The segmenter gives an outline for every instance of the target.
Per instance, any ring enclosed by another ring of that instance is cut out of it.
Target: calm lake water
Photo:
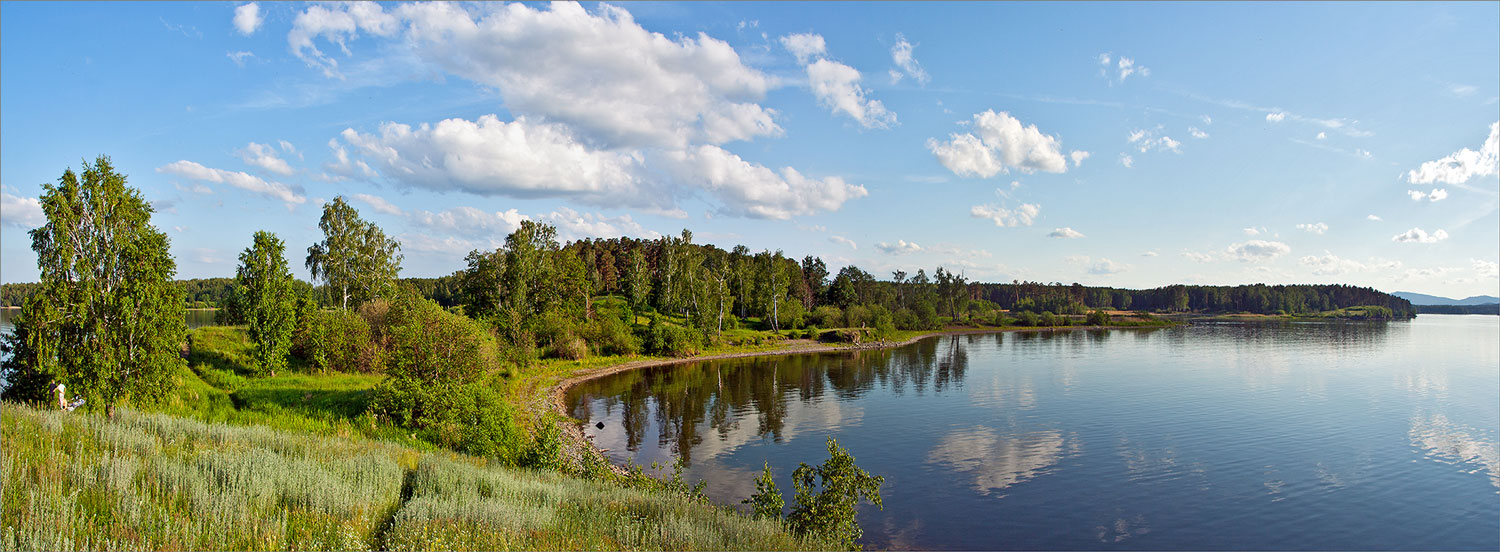
[[[704,479],[715,502],[736,503],[753,492],[753,480],[768,461],[785,496],[791,502],[790,474],[799,462],[820,463],[826,458],[825,438],[832,434],[870,473],[886,476],[883,511],[865,505],[859,513],[867,547],[957,549],[1500,549],[1500,317],[1424,315],[1410,322],[1205,324],[1163,329],[994,334],[935,338],[896,350],[741,359],[627,372],[579,386],[568,397],[574,416],[587,421],[586,431],[616,462],[688,461],[687,478]]]
[[[216,311],[204,309],[190,309],[186,311],[186,319],[189,329],[193,329],[205,326],[213,325]],[[10,308],[0,308],[0,334],[9,333],[13,327],[11,320],[15,316],[20,312],[20,309]]]

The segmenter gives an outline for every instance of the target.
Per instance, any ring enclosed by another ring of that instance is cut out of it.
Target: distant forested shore
[[[1500,315],[1500,303],[1488,303],[1490,304],[1468,305],[1413,305],[1417,314],[1477,314]]]
[[[989,307],[1013,311],[1081,314],[1095,308],[1167,313],[1307,315],[1361,306],[1381,306],[1391,310],[1390,318],[1405,319],[1420,314],[1500,314],[1500,304],[1468,305],[1414,305],[1407,300],[1371,288],[1346,285],[1250,285],[1228,286],[1175,285],[1141,290],[1039,282],[987,283],[958,281],[945,283],[949,287],[959,284],[966,301],[987,301]],[[920,270],[913,277],[897,271],[890,280],[881,280],[855,267],[846,267],[829,283],[822,259],[807,257],[796,267],[801,274],[791,282],[794,296],[805,298],[804,307],[810,312],[815,305],[830,303],[833,295],[854,295],[848,303],[879,304],[890,308],[910,305],[906,300],[907,290],[937,283]],[[563,250],[581,257],[598,289],[607,292],[626,292],[618,277],[627,271],[615,260],[629,257],[631,251],[639,251],[652,269],[660,254],[656,241],[617,238],[605,240],[585,240],[571,243]],[[182,290],[185,308],[223,308],[233,303],[235,278],[178,279],[174,283]],[[462,283],[464,270],[451,275],[433,278],[401,278],[401,282],[446,308],[467,304]],[[19,307],[41,286],[37,283],[0,284],[0,307]],[[329,291],[295,279],[296,291],[314,295]],[[693,248],[718,249],[711,245],[688,245]],[[962,278],[944,273],[944,279]],[[936,309],[951,313],[955,309]]]

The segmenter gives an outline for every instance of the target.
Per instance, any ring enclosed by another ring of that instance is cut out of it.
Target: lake
[[[185,316],[189,329],[213,325],[216,311],[212,309],[187,309]],[[11,319],[20,313],[20,308],[0,308],[0,334],[9,334],[13,327]]]
[[[862,505],[859,517],[866,547],[959,549],[1500,549],[1500,316],[1423,315],[1407,322],[1309,322],[1207,323],[1160,329],[988,334],[931,338],[899,349],[699,362],[623,373],[578,385],[566,397],[572,413],[614,462],[686,461],[685,478],[708,480],[707,492],[718,503],[735,503],[751,494],[763,463],[769,462],[790,508],[793,468],[826,460],[826,436],[832,435],[871,473],[885,476],[883,511]]]

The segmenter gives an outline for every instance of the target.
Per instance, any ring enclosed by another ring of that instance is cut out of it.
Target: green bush
[[[370,324],[359,314],[347,311],[315,311],[303,317],[301,328],[297,331],[292,353],[305,361],[307,366],[315,371],[324,372],[331,371],[377,373],[385,369],[379,345],[375,342]]]
[[[830,436],[827,442],[830,458],[816,469],[802,462],[792,475],[795,492],[795,505],[787,518],[788,525],[797,535],[815,535],[837,541],[850,550],[859,550],[858,540],[863,533],[857,522],[855,506],[863,499],[883,509],[879,490],[885,480],[880,476],[872,476],[854,464],[855,459]]]
[[[600,312],[595,319],[588,322],[582,326],[580,330],[584,339],[593,349],[596,354],[603,355],[630,355],[639,353],[641,349],[640,341],[633,334],[630,327],[622,318],[614,316],[610,313]]]
[[[822,327],[839,327],[843,325],[844,321],[844,312],[836,306],[830,305],[822,305],[814,309],[807,317],[808,321],[812,324]]]
[[[697,353],[701,350],[704,339],[702,334],[695,330],[661,322],[659,317],[654,313],[646,332],[645,347],[647,354],[678,357],[690,356]]]
[[[1020,312],[1016,321],[1016,325],[1023,326],[1033,327],[1041,325],[1041,318],[1037,313],[1029,311]]]
[[[1105,312],[1101,310],[1094,310],[1089,313],[1086,321],[1088,325],[1097,326],[1102,326],[1110,324],[1110,316]]]

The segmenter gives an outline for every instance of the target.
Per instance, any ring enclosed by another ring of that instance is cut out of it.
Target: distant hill
[[[1500,303],[1500,298],[1485,295],[1475,296],[1457,300],[1443,297],[1411,292],[1402,292],[1398,291],[1391,294],[1407,300],[1414,305],[1478,305],[1496,303]]]

